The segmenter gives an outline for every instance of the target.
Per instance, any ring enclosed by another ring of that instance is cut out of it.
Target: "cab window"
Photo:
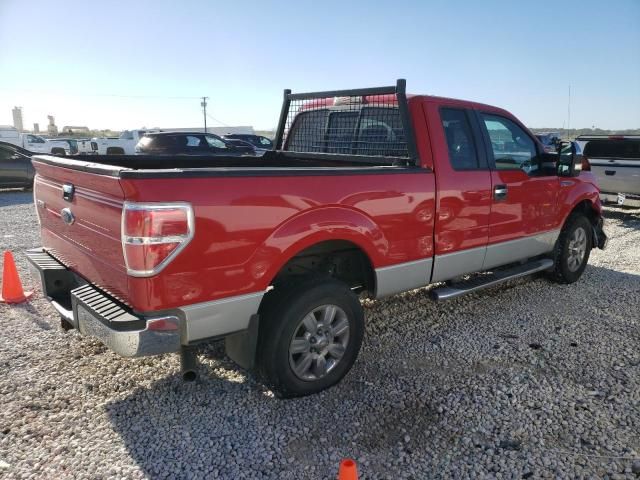
[[[539,169],[537,158],[537,153],[534,141],[522,128],[512,121],[504,117],[490,114],[480,113],[489,138],[495,162],[495,168],[498,170],[522,170],[529,174],[535,174]]]
[[[444,108],[440,110],[441,120],[448,148],[450,163],[455,170],[471,170],[479,168],[478,156],[474,142],[471,128],[467,114],[463,109]]]

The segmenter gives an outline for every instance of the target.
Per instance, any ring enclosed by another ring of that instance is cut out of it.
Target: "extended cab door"
[[[469,110],[465,105],[452,100],[451,102],[427,102],[428,122],[434,160],[434,167],[436,175],[437,195],[435,234],[435,253],[432,277],[432,282],[444,281],[464,274],[481,270],[488,240],[489,226],[489,217],[491,209],[491,177],[478,123],[473,110]]]
[[[492,199],[489,227],[489,240],[483,268],[488,269],[552,251],[559,232],[557,225],[557,200],[559,189],[559,182],[553,161],[549,164],[542,163],[542,156],[537,143],[527,131],[513,119],[497,113],[478,111],[477,115],[483,132],[491,169]]]
[[[44,153],[48,153],[46,147],[47,147],[46,142],[42,137],[27,134],[25,143],[24,147],[28,150],[33,152]]]

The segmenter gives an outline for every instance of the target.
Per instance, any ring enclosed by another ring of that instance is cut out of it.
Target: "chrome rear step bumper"
[[[25,253],[35,273],[34,278],[39,278],[43,294],[48,297],[53,306],[63,319],[72,327],[79,330],[81,334],[95,337],[113,351],[125,357],[138,357],[179,351],[181,347],[181,337],[182,323],[178,315],[169,314],[150,317],[137,314],[128,307],[96,287],[90,284],[70,270],[43,249],[33,249]]]

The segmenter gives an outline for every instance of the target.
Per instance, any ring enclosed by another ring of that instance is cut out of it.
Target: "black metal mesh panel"
[[[409,154],[398,101],[395,94],[351,96],[312,99],[296,98],[291,100],[287,114],[284,132],[285,138],[285,150],[296,152],[305,152],[385,157],[408,158]]]

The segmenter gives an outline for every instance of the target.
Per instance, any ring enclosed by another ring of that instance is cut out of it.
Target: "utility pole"
[[[568,111],[567,130],[567,138],[569,135],[570,126],[571,112],[571,85],[569,85],[568,92]]]
[[[204,127],[204,131],[206,134],[207,130],[207,120],[206,113],[207,101],[209,97],[204,97],[203,95],[202,99],[201,106],[203,109]]]

